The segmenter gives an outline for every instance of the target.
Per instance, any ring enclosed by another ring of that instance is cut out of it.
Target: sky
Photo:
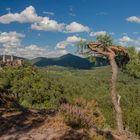
[[[115,44],[119,44],[125,46],[135,46],[137,50],[140,50],[140,10],[139,6],[140,4],[140,0],[21,0],[0,0],[0,54],[8,54],[30,58],[42,56],[47,57],[56,57],[70,53],[75,54],[76,50],[76,46],[75,44],[81,40],[95,40],[97,35],[110,34],[113,38]]]

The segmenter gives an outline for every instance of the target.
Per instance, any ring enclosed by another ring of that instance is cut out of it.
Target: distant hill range
[[[23,60],[27,62],[30,62],[32,65],[40,67],[55,66],[59,66],[67,68],[85,69],[90,69],[94,67],[97,67],[104,66],[108,65],[108,63],[107,59],[100,57],[95,56],[97,57],[95,57],[93,62],[90,62],[89,59],[80,57],[69,53],[69,54],[64,55],[59,57],[53,58],[39,57],[32,59],[31,60],[27,59],[21,57],[13,56],[13,59],[19,59]],[[10,59],[11,56],[9,55],[5,55],[6,58],[9,59]],[[2,57],[3,57],[1,54],[0,56],[0,61],[2,61]]]
[[[59,66],[71,68],[84,69],[89,69],[93,67],[97,67],[104,66],[108,65],[108,63],[107,59],[100,57],[95,57],[94,62],[90,62],[88,59],[77,56],[71,54],[67,54],[60,57],[54,58],[39,57],[31,60],[31,63],[36,66],[40,67],[55,66],[53,65],[58,66]]]

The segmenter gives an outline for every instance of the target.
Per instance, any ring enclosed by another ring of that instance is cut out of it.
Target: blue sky
[[[128,45],[134,45],[139,51],[140,45],[140,12],[139,8],[140,2],[139,0],[58,0],[26,0],[22,1],[18,0],[0,0],[0,54],[12,54],[32,58],[30,57],[44,56],[49,57],[53,57],[63,55],[70,52],[74,53],[76,49],[75,44],[82,39],[85,40],[95,40],[96,36],[100,34],[111,34],[114,39],[115,43],[127,46]]]

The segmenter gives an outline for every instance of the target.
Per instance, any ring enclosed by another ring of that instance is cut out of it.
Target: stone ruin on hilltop
[[[23,64],[23,60],[20,59],[15,57],[12,55],[3,55],[2,58],[2,60],[0,60],[0,67],[11,66],[22,66]]]

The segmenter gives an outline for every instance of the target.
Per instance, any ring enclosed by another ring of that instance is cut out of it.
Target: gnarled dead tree
[[[90,43],[86,43],[86,45],[80,45],[85,47],[83,48],[89,51],[85,53],[91,54],[94,53],[95,53],[107,58],[108,59],[112,69],[111,86],[111,97],[112,103],[114,107],[116,116],[116,121],[117,129],[119,133],[122,133],[124,129],[123,123],[122,110],[120,104],[120,100],[121,96],[116,93],[116,87],[118,71],[118,67],[120,67],[127,63],[129,59],[129,57],[127,51],[124,47],[118,46],[112,46],[107,45],[102,42],[88,42]],[[82,43],[83,42],[79,43],[82,44]],[[83,44],[85,44],[84,42]]]

